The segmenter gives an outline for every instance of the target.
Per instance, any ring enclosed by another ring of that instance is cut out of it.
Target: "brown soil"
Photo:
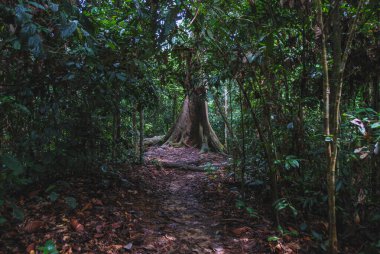
[[[231,182],[223,167],[228,162],[226,157],[215,153],[200,154],[198,149],[186,148],[156,147],[146,152],[146,166],[133,167],[127,166],[113,170],[113,174],[107,174],[102,177],[72,178],[56,183],[59,199],[50,202],[44,189],[37,189],[19,198],[18,205],[25,211],[25,221],[18,224],[11,219],[0,232],[0,253],[27,253],[31,253],[50,239],[54,241],[60,253],[216,253],[222,254],[233,253],[297,253],[300,247],[297,239],[293,239],[285,245],[282,239],[275,244],[270,244],[267,239],[276,234],[269,221],[261,216],[254,218],[249,216],[246,211],[235,207],[238,192],[224,187]],[[209,163],[221,169],[207,173],[161,168],[156,161],[179,162],[199,166]],[[70,209],[65,201],[66,197],[74,197],[78,205],[75,209]]]

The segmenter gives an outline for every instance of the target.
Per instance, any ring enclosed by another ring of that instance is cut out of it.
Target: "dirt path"
[[[156,186],[158,186],[156,194],[156,212],[143,220],[143,228],[150,228],[145,234],[142,248],[136,249],[134,253],[147,253],[147,251],[155,253],[266,253],[267,249],[262,235],[258,237],[261,231],[255,232],[252,223],[240,221],[239,218],[234,218],[227,215],[225,209],[234,205],[234,200],[231,196],[224,199],[215,199],[212,189],[213,185],[210,181],[210,176],[202,172],[180,171],[173,169],[158,169]],[[171,148],[155,148],[146,153],[147,162],[154,160],[170,162],[179,162],[197,166],[205,164],[222,165],[226,163],[226,158],[217,154],[199,154],[198,150],[186,148],[175,149]]]
[[[160,197],[157,198],[156,213],[150,215],[153,217],[144,218],[145,228],[150,228],[144,239],[143,249],[159,253],[226,253],[221,236],[221,226],[218,222],[218,215],[217,211],[211,210],[204,205],[200,200],[201,195],[199,187],[199,183],[204,177],[203,173],[185,172],[177,172],[172,169],[165,179],[166,184],[163,186],[166,191],[161,191]],[[240,251],[235,253],[241,253]]]
[[[92,254],[105,253],[109,254],[126,253],[142,254],[157,253],[161,254],[172,253],[184,254],[197,253],[239,254],[250,253],[271,253],[275,248],[268,243],[268,237],[276,234],[270,222],[261,217],[251,218],[244,209],[238,210],[235,205],[238,192],[226,186],[229,180],[224,170],[210,171],[206,173],[162,168],[157,161],[180,162],[196,166],[223,167],[228,159],[221,155],[212,153],[200,154],[198,150],[190,148],[179,148],[161,147],[148,150],[146,154],[146,166],[132,166],[128,164],[111,168],[105,173],[62,179],[49,186],[44,185],[36,186],[19,198],[16,204],[24,214],[23,221],[12,219],[11,207],[7,216],[8,221],[0,230],[0,254],[17,253],[39,253],[37,249],[52,240],[59,253],[65,254],[82,253]],[[296,253],[298,249],[283,249],[279,240],[276,248],[280,246],[280,253]]]

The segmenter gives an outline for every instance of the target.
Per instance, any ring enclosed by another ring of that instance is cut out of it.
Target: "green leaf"
[[[297,211],[285,198],[282,198],[275,201],[273,205],[276,210],[279,211],[284,209],[289,208],[293,214],[294,217],[297,216],[298,212]]]
[[[214,36],[212,31],[208,29],[206,31],[207,36],[211,39],[214,39]]]
[[[312,229],[311,233],[314,239],[321,241],[323,240],[323,238],[321,234],[313,230]]]
[[[280,240],[280,238],[276,236],[270,236],[272,237],[268,237],[267,240],[267,241],[271,242],[275,242],[279,240]]]
[[[293,237],[298,237],[299,236],[299,232],[296,230],[292,230],[289,232],[289,236],[290,235]]]
[[[95,55],[94,50],[90,47],[85,46],[86,55],[89,56],[94,56]]]
[[[9,169],[13,171],[13,175],[17,176],[23,173],[24,172],[24,168],[23,166],[17,159],[10,155],[3,155],[1,158],[2,163]]]
[[[375,122],[377,123],[371,124],[371,128],[373,129],[378,128],[380,128],[380,122]]]
[[[299,163],[298,159],[297,159],[293,156],[287,156],[286,159],[285,163],[285,167],[286,169],[295,168],[299,168]]]
[[[49,200],[52,202],[54,202],[58,199],[59,195],[59,194],[53,191],[54,192],[51,192],[48,196]]]
[[[36,34],[37,32],[37,26],[33,23],[27,23],[23,25],[21,29],[21,35],[26,36],[32,36]]]
[[[15,13],[16,21],[17,21],[22,24],[25,23],[29,22],[32,18],[32,15],[29,13],[27,13],[31,10],[25,7],[21,4],[20,4],[15,7]]]
[[[251,53],[250,52],[247,56],[247,59],[250,64],[255,60],[255,55]]]
[[[167,37],[172,31],[176,26],[176,18],[179,11],[179,9],[177,8],[170,8],[165,18],[164,24],[163,35],[165,37]],[[160,39],[164,39],[166,38],[162,38]]]
[[[116,77],[120,80],[122,81],[126,81],[127,77],[125,73],[121,72],[120,73],[116,73]]]
[[[48,193],[52,191],[58,187],[54,184],[51,185],[49,185],[45,191],[47,193]]]
[[[75,198],[71,197],[66,197],[65,200],[66,204],[72,209],[75,209],[78,205],[78,204]]]
[[[28,4],[33,6],[42,10],[46,10],[46,8],[40,4],[33,1],[28,1]]]
[[[53,12],[57,12],[59,9],[59,4],[51,3],[49,3],[49,7],[52,11]]]
[[[274,208],[278,211],[283,209],[286,208],[286,204],[287,204],[286,200],[284,198],[280,198],[282,199],[279,199],[273,204]]]
[[[34,36],[29,37],[28,42],[28,46],[34,56],[37,57],[42,55],[42,42],[41,38],[38,34],[32,35]]]
[[[246,211],[247,211],[250,217],[254,217],[257,218],[258,216],[257,212],[251,207],[246,207]]]
[[[55,244],[52,240],[48,240],[45,244],[46,249],[51,253],[54,251],[55,253],[56,251]]]
[[[46,241],[45,245],[41,247],[38,247],[38,251],[39,250],[43,252],[43,254],[57,254],[59,253],[56,248],[55,243],[51,240],[47,240],[49,241]]]
[[[19,40],[17,39],[12,42],[12,47],[16,50],[20,50],[21,48],[21,44]]]
[[[292,213],[295,218],[298,214],[298,212],[295,207],[289,204],[288,205],[288,206],[292,212]]]
[[[74,21],[71,21],[66,24],[61,26],[61,37],[64,39],[72,35],[76,30],[78,25],[78,21],[76,20],[72,20]]]
[[[245,207],[245,205],[244,201],[240,200],[237,200],[236,203],[236,207],[239,209],[241,209]]]
[[[28,108],[21,104],[17,103],[14,104],[14,105],[19,111],[24,113],[28,115],[32,114],[31,113]]]
[[[108,172],[108,168],[107,165],[101,165],[101,167],[100,168],[103,173],[107,173]]]

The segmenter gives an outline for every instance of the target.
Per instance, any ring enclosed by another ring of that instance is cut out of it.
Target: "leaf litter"
[[[12,220],[0,230],[0,253],[40,253],[38,247],[43,245],[48,241],[53,241],[60,253],[175,253],[299,253],[300,247],[299,239],[280,239],[273,243],[266,239],[276,234],[271,221],[262,217],[251,218],[244,210],[236,208],[235,204],[237,196],[236,192],[228,188],[226,183],[231,180],[224,168],[227,164],[227,156],[213,153],[202,154],[194,148],[151,147],[146,153],[146,163],[142,166],[123,165],[115,167],[113,176],[109,179],[109,184],[103,184],[108,176],[94,174],[85,178],[73,177],[56,183],[60,196],[54,201],[49,200],[49,193],[41,192],[39,188],[20,198],[20,206],[25,213],[25,220],[21,224]],[[183,171],[165,168],[158,168],[153,161],[179,162],[197,166],[209,164],[219,168],[212,176],[204,172]],[[71,205],[66,203],[68,197],[72,198]],[[126,187],[125,178],[130,183]]]

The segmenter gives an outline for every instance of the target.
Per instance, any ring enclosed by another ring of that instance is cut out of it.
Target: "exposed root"
[[[199,166],[194,166],[181,163],[169,162],[160,162],[161,166],[165,168],[175,168],[180,170],[184,170],[198,172],[205,172],[204,168]]]

